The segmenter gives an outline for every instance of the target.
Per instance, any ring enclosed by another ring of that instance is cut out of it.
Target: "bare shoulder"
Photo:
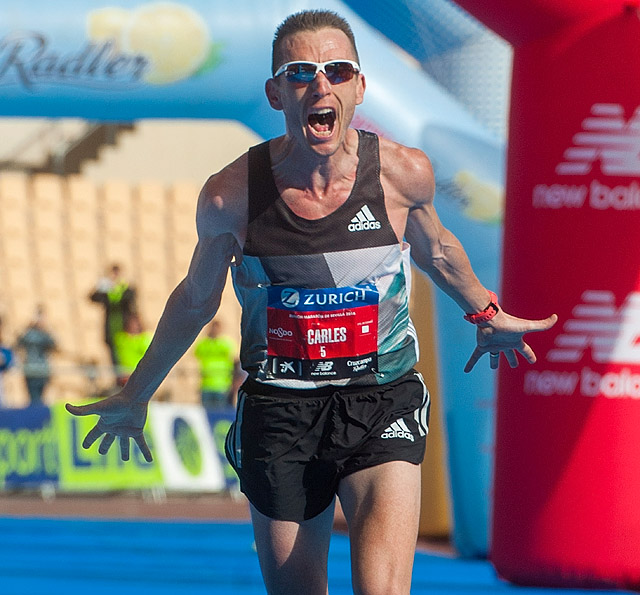
[[[409,147],[386,139],[380,138],[380,147],[381,177],[386,196],[390,193],[404,206],[410,208],[423,204],[432,202],[435,190],[435,182],[432,165],[426,154],[419,149]]]
[[[245,153],[218,172],[210,176],[203,186],[198,199],[197,224],[200,237],[217,236],[227,233],[231,233],[239,239],[244,237],[248,212],[248,157]]]

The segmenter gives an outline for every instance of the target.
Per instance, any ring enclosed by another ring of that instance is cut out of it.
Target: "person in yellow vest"
[[[238,349],[235,341],[231,338],[222,334],[219,320],[213,320],[210,324],[205,335],[196,342],[194,355],[198,360],[200,368],[202,405],[206,408],[219,408],[231,405],[233,401],[232,388],[236,374]]]
[[[151,343],[152,333],[144,330],[140,317],[136,314],[132,314],[127,317],[125,324],[125,329],[116,333],[114,337],[114,344],[118,360],[117,382],[120,386],[124,385]]]
[[[120,264],[114,263],[110,267],[107,275],[101,278],[96,285],[93,292],[88,296],[91,301],[102,305],[104,309],[104,338],[108,348],[115,371],[119,365],[117,350],[115,346],[115,335],[119,332],[124,330],[125,322],[128,317],[136,312],[136,290],[122,276]]]

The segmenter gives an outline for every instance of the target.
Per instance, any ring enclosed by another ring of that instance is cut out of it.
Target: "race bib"
[[[268,286],[267,329],[267,340],[268,378],[292,378],[306,380],[325,380],[350,378],[370,373],[377,368],[378,310],[379,295],[375,285],[360,285],[349,287],[310,289],[276,286]]]

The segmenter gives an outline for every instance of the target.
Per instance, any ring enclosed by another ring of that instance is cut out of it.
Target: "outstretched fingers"
[[[517,356],[514,350],[506,350],[508,351],[504,351],[505,356],[511,368],[515,368],[519,365],[518,361]]]
[[[124,461],[128,461],[130,457],[130,440],[128,436],[121,436],[119,439],[120,444],[121,458]]]
[[[535,363],[537,359],[535,354],[532,348],[528,344],[523,342],[522,347],[518,349],[518,352],[525,358],[528,363],[533,364]]]
[[[90,448],[105,432],[96,425],[88,432],[84,439],[82,443],[82,448],[86,449]]]
[[[127,462],[130,458],[130,438],[133,438],[147,462],[152,462],[153,458],[142,431],[132,434],[117,434],[108,432],[96,426],[89,431],[84,439],[82,444],[83,448],[88,449],[103,435],[104,436],[97,451],[103,455],[107,454],[116,437],[119,437],[121,459]]]
[[[104,455],[108,452],[115,439],[115,435],[110,433],[106,433],[98,449],[99,453]]]
[[[106,455],[117,437],[119,442],[120,455],[123,461],[130,461],[131,451],[130,439],[133,438],[144,458],[148,462],[152,462],[153,458],[144,436],[143,430],[147,411],[145,406],[130,402],[116,395],[105,399],[84,405],[74,405],[67,403],[65,407],[69,413],[78,416],[98,415],[100,419],[96,425],[87,433],[82,443],[82,448],[89,449],[101,436],[102,438],[97,451],[102,455]]]
[[[70,413],[77,416],[85,416],[90,415],[98,413],[95,407],[94,408],[95,403],[93,403],[82,405],[73,405],[67,402],[65,405],[66,410]]]
[[[528,320],[523,330],[524,333],[533,332],[540,332],[548,330],[555,325],[558,319],[558,315],[554,314],[545,319],[537,320]]]
[[[485,353],[489,353],[490,369],[498,369],[500,353],[504,353],[506,359],[511,368],[518,368],[518,352],[528,363],[532,364],[536,362],[536,356],[533,350],[523,339],[524,334],[531,332],[539,332],[547,330],[554,326],[559,318],[554,314],[545,319],[535,320],[518,319],[513,317],[508,317],[502,327],[491,334],[483,335],[480,330],[478,334],[480,344],[476,346],[464,369],[465,373],[470,372]]]
[[[143,432],[139,432],[141,433],[133,436],[134,439],[145,459],[149,463],[153,461],[153,458],[150,449],[147,444]]]
[[[480,358],[485,352],[480,349],[481,348],[476,347],[476,348],[471,355],[465,366],[464,371],[466,373],[470,372],[476,364]]]

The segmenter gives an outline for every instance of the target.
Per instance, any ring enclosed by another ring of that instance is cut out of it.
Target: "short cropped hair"
[[[287,17],[277,28],[274,37],[272,48],[272,75],[282,63],[282,45],[285,38],[294,34],[305,31],[311,32],[326,28],[335,29],[343,32],[347,37],[351,43],[356,60],[359,61],[354,34],[350,26],[346,20],[335,12],[327,10],[303,10]]]

